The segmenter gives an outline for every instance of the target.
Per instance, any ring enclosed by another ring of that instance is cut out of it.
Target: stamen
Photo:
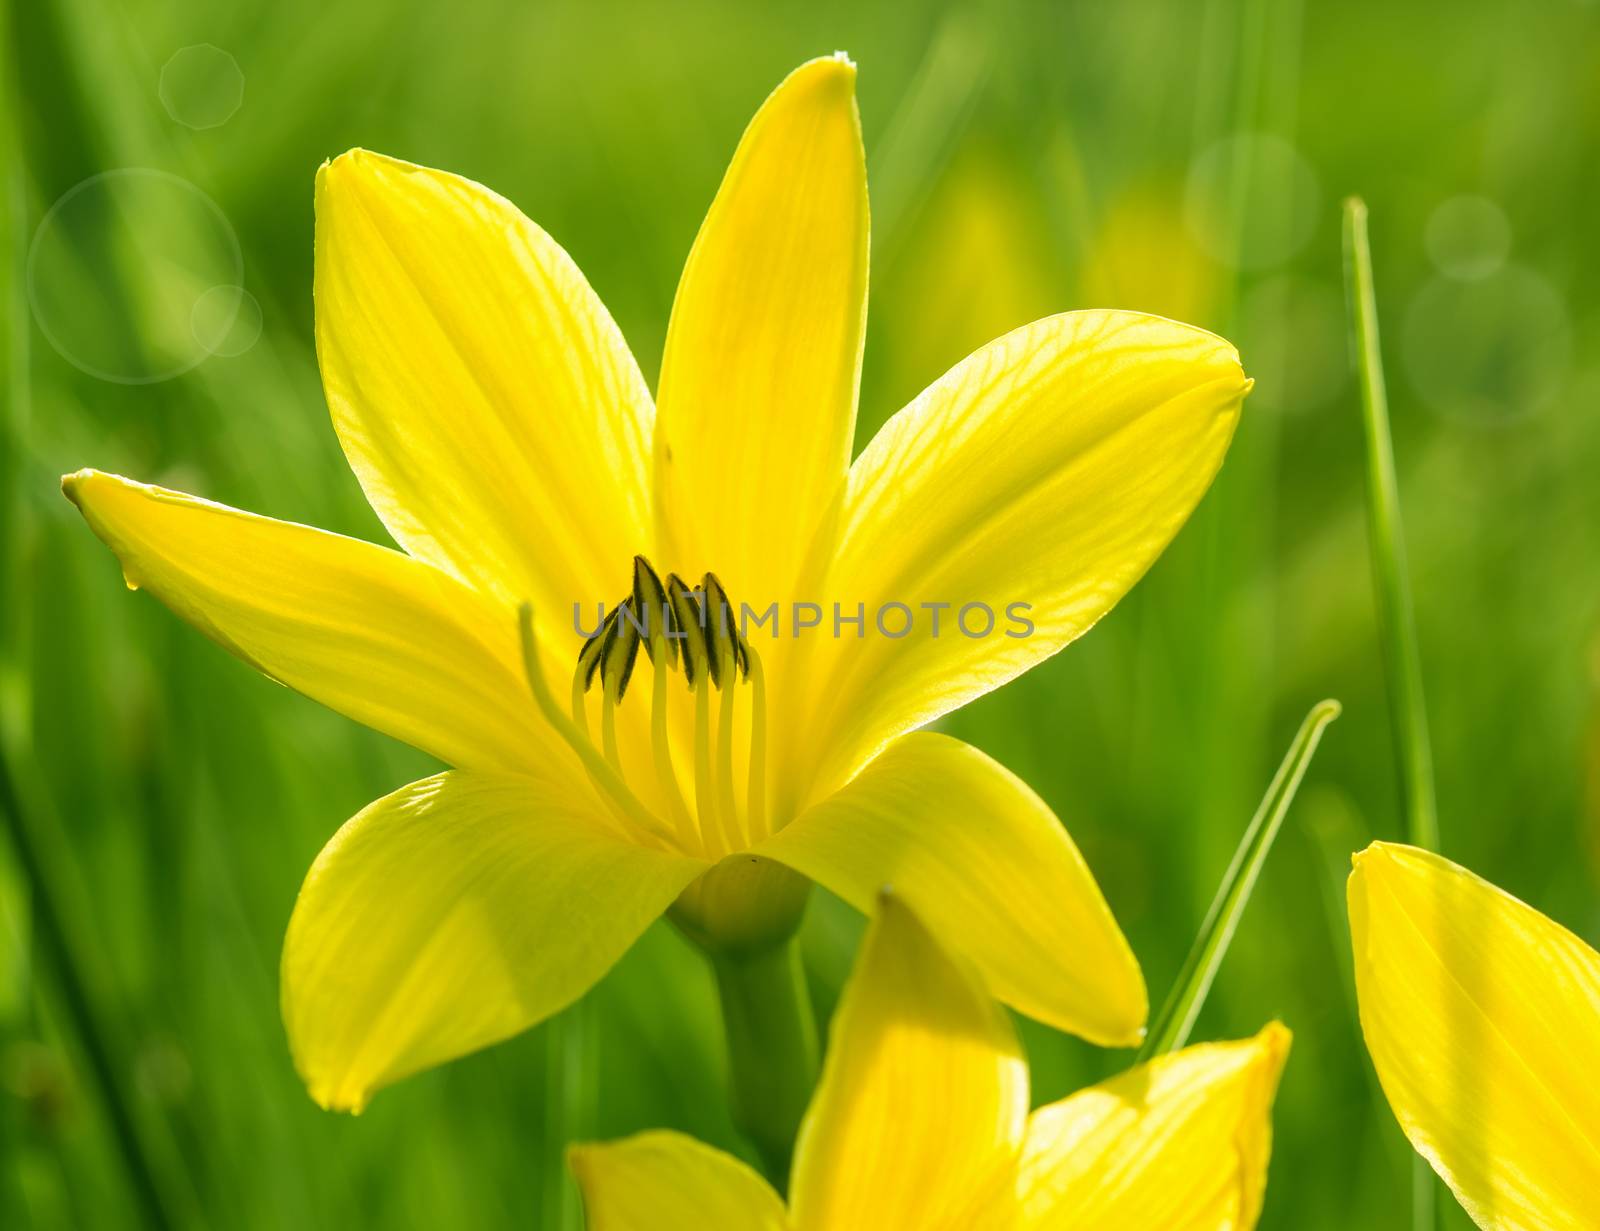
[[[652,567],[643,556],[635,555],[632,599],[633,608],[643,616],[643,635],[647,652],[653,662],[657,661],[657,649],[663,649],[669,666],[677,666],[677,639],[673,635],[670,604],[667,591]]]
[[[701,837],[689,813],[676,778],[667,728],[667,682],[668,654],[664,646],[653,656],[655,669],[652,705],[652,741],[656,770],[662,793],[672,813],[682,840],[686,845],[693,845]]]
[[[766,789],[766,689],[763,670],[759,656],[744,637],[740,641],[745,653],[747,675],[752,685],[751,741],[748,770],[748,824],[752,841],[759,841],[768,836]]]
[[[606,760],[620,777],[624,776],[617,740],[615,726],[615,713],[616,705],[612,692],[608,689],[604,689],[602,699],[602,715],[601,720],[603,748]]]
[[[583,691],[587,691],[592,684],[595,673],[602,661],[602,651],[608,634],[617,617],[616,608],[606,615],[597,631],[586,640],[580,651],[575,681],[581,679]]]
[[[712,686],[709,675],[703,671],[695,689],[695,796],[702,833],[726,833],[720,822],[715,800],[711,767],[710,714],[710,694]]]
[[[592,662],[586,664],[582,653],[573,678],[570,702],[572,721],[577,732],[584,742],[592,746],[586,707],[586,676],[592,676],[594,666],[598,661],[598,649]],[[602,782],[585,766],[585,772],[591,784],[612,809],[614,815],[625,819],[626,814],[616,810],[615,802],[611,800]],[[589,640],[598,646],[599,634]],[[587,643],[584,650],[590,649]]]
[[[709,674],[704,607],[687,585],[675,573],[668,578],[667,591],[675,623],[684,640],[682,658],[686,679],[691,688],[696,686],[699,677]]]
[[[608,694],[612,694],[618,704],[625,694],[636,661],[643,624],[633,607],[631,595],[614,609],[600,653],[603,684]]]
[[[648,834],[672,844],[673,836],[660,821],[648,812],[628,788],[619,775],[596,751],[586,735],[581,734],[570,718],[559,710],[540,667],[531,603],[523,602],[519,608],[519,628],[525,675],[536,703],[545,718],[562,737],[592,776],[603,787],[602,796],[615,804],[626,817]]]
[[[731,673],[725,681],[720,675],[724,657],[730,657],[735,670],[747,666],[740,644],[742,639],[738,629],[738,620],[726,591],[715,574],[708,572],[704,578],[703,586],[705,599],[705,631],[713,678],[720,688],[734,683]]]
[[[589,706],[584,699],[584,693],[589,692],[589,680],[594,678],[595,670],[600,662],[600,640],[605,632],[604,627],[585,643],[578,657],[578,668],[573,673],[573,697],[570,702],[573,713],[573,726],[587,745],[594,749],[594,739],[589,734]],[[606,758],[621,779],[622,765],[616,754],[616,723],[613,719],[614,709],[610,694],[603,691],[603,700],[600,721],[605,738]],[[614,812],[616,805],[610,798],[604,784],[585,765],[584,772],[589,778],[589,783],[613,809],[614,814],[626,818],[627,812]]]
[[[672,816],[681,839],[687,847],[699,844],[700,835],[682,794],[676,775],[668,728],[667,672],[677,665],[678,649],[673,633],[670,604],[667,591],[653,568],[642,555],[634,557],[633,590],[626,603],[641,619],[640,635],[647,653],[654,666],[651,728],[653,757],[661,793]]]
[[[586,740],[590,739],[586,705],[585,666],[581,654],[578,667],[574,674],[570,700],[570,712],[575,727]]]
[[[722,655],[722,673],[726,682],[721,690],[718,735],[718,805],[722,813],[724,833],[733,850],[749,845],[748,835],[740,821],[733,785],[733,758],[732,753],[735,693],[734,682],[736,669],[734,655],[729,653]]]
[[[710,854],[737,851],[768,833],[766,687],[761,662],[740,629],[728,594],[714,573],[706,573],[700,590],[693,590],[676,574],[668,574],[665,584],[644,556],[635,556],[631,593],[615,606],[580,650],[573,686],[573,731],[596,761],[600,760],[589,741],[584,696],[598,674],[602,682],[601,741],[608,778],[597,781],[608,792],[613,781],[627,791],[617,740],[615,712],[628,688],[641,644],[652,662],[654,679],[650,733],[652,756],[662,802],[680,845]],[[667,674],[680,665],[694,697],[694,806],[692,811],[677,779],[668,711]],[[751,683],[750,740],[744,796],[736,794],[733,739],[738,711],[737,686],[741,680]],[[713,749],[711,690],[719,691]],[[656,819],[654,833],[669,827]]]

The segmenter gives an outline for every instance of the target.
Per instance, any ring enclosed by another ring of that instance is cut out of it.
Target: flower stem
[[[544,1177],[544,1187],[541,1194],[542,1218],[540,1225],[553,1231],[572,1231],[582,1223],[574,1182],[559,1160],[569,1143],[586,1139],[594,1134],[595,1081],[597,1070],[594,1054],[595,1035],[592,998],[584,998],[545,1025],[545,1112],[546,1158],[554,1162]]]
[[[756,951],[711,953],[725,1025],[733,1119],[737,1127],[748,1136],[763,1160],[769,1178],[781,1191],[787,1183],[795,1137],[818,1076],[818,1033],[796,939],[791,937],[777,945]]]
[[[1360,388],[1367,463],[1368,525],[1376,601],[1402,794],[1405,830],[1410,844],[1437,851],[1439,842],[1434,777],[1412,597],[1406,561],[1377,318],[1365,203],[1350,197],[1344,206],[1344,241],[1353,356]],[[1416,1231],[1433,1231],[1437,1224],[1437,1185],[1428,1163],[1415,1155],[1412,1176],[1412,1224]]]
[[[1327,699],[1314,706],[1303,722],[1237,848],[1200,931],[1175,984],[1138,1056],[1140,1063],[1184,1047],[1238,925],[1278,831],[1325,729],[1340,713],[1339,702]]]

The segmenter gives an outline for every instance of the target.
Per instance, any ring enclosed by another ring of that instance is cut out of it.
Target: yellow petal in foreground
[[[1252,1039],[1230,1043],[1198,1045],[1158,1059],[1032,1113],[1018,1188],[1026,1231],[1246,1231],[1259,1217],[1271,1144],[1270,1111],[1291,1038],[1287,1030],[1273,1023]]]
[[[588,1231],[785,1231],[788,1225],[782,1200],[766,1181],[737,1159],[677,1132],[655,1131],[614,1143],[573,1147],[568,1160],[582,1190]]]
[[[309,872],[290,921],[282,965],[283,1013],[297,1067],[313,1097],[326,1108],[360,1110],[374,1090],[406,1075],[508,1037],[555,1013],[587,990],[706,865],[629,842],[603,829],[587,787],[567,776],[545,778],[450,771],[408,786],[370,805],[336,833]]]
[[[225,648],[267,675],[355,719],[411,744],[459,768],[530,769],[568,755],[538,718],[521,677],[514,627],[491,605],[444,572],[397,552],[320,530],[249,514],[199,498],[85,469],[63,479],[63,487],[98,536],[116,553],[130,586],[143,587]]]
[[[643,378],[616,325],[565,251],[505,199],[470,180],[356,149],[325,165],[317,176],[315,290],[318,357],[334,426],[374,509],[402,546],[510,605],[526,599],[552,615],[611,594],[615,568],[649,541],[648,456],[653,409]]]
[[[1389,1104],[1414,1147],[1438,1171],[1479,1226],[1494,1231],[1571,1231],[1595,1227],[1600,1198],[1600,1087],[1595,1080],[1595,1059],[1600,1056],[1600,955],[1562,926],[1466,870],[1437,855],[1407,846],[1377,843],[1355,857],[1348,898],[1360,1016],[1367,1045]]]
[[[790,597],[814,530],[839,496],[850,457],[866,311],[868,210],[865,161],[854,94],[855,66],[841,56],[807,62],[780,84],[750,122],[688,259],[676,296],[662,362],[655,453],[658,509],[671,558],[714,568],[733,591],[764,603]]]
[[[1022,1137],[1028,1102],[1027,1068],[1009,1021],[973,976],[940,950],[904,904],[885,896],[834,1019],[825,1069],[797,1145],[791,1204],[796,1231],[882,1231],[887,1228],[916,1228],[920,1231],[969,1231],[976,1198],[996,1199],[996,1182],[1010,1177]]]
[[[904,617],[891,610],[881,630],[869,615],[863,636],[826,641],[819,647],[808,728],[829,732],[827,747],[817,748],[812,794],[844,779],[895,735],[910,730],[1010,680],[1088,630],[1141,577],[1187,519],[1220,466],[1249,386],[1232,345],[1200,329],[1128,312],[1086,311],[1046,318],[1005,335],[959,363],[886,424],[851,469],[840,547],[827,591],[852,612],[858,602],[871,614],[901,603],[916,617],[906,636]]]
[[[1289,1044],[1288,1031],[1273,1023],[1250,1041],[1197,1046],[1169,1055],[1028,1116],[1028,1075],[1011,1022],[961,960],[948,954],[897,896],[884,893],[834,1018],[826,1067],[800,1131],[786,1223],[774,1195],[739,1163],[671,1134],[650,1134],[614,1145],[574,1150],[572,1162],[583,1186],[591,1231],[652,1231],[683,1227],[815,1231],[1250,1231],[1259,1216],[1271,1144],[1270,1110]]]
[[[991,995],[1042,1021],[1105,1046],[1136,1046],[1142,1037],[1147,1011],[1146,988],[1137,962],[1076,846],[1046,804],[1015,776],[975,748],[943,735],[919,732],[896,741],[851,783],[758,848],[762,854],[794,868],[869,913],[883,885],[913,910],[944,947],[974,964]]]

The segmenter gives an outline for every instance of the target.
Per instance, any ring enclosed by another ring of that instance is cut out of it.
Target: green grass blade
[[[1431,850],[1438,849],[1438,828],[1430,742],[1422,683],[1413,603],[1406,563],[1385,384],[1381,357],[1365,204],[1354,197],[1344,204],[1345,259],[1354,357],[1361,399],[1367,459],[1368,520],[1376,599],[1402,786],[1406,834],[1410,843]]]
[[[4,748],[0,746],[0,818],[28,888],[34,933],[39,945],[41,961],[55,984],[59,1005],[71,1027],[86,1064],[86,1080],[97,1093],[126,1172],[134,1200],[126,1213],[131,1223],[157,1231],[174,1225],[130,1093],[120,1075],[126,1068],[117,1045],[111,1041],[114,1033],[98,1012],[84,980],[63,911],[44,868],[37,831],[31,826],[8,765]]]
[[[1340,715],[1340,703],[1326,699],[1313,707],[1303,722],[1243,836],[1174,987],[1138,1056],[1141,1062],[1177,1050],[1186,1043],[1249,900],[1263,866],[1326,726]]]
[[[1344,241],[1352,346],[1362,406],[1367,462],[1368,523],[1380,633],[1401,784],[1405,831],[1409,843],[1437,851],[1439,840],[1434,778],[1412,595],[1406,561],[1375,300],[1366,206],[1358,197],[1344,203]],[[1429,1165],[1419,1155],[1412,1160],[1412,1224],[1416,1231],[1431,1231],[1437,1224],[1437,1185]]]

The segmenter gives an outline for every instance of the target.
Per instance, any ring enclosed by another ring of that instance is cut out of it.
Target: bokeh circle
[[[1425,226],[1424,241],[1430,258],[1439,273],[1461,280],[1476,280],[1493,274],[1505,264],[1511,248],[1511,229],[1505,214],[1495,202],[1482,196],[1463,195],[1446,200],[1434,210]]]
[[[1185,191],[1185,221],[1196,240],[1213,259],[1232,267],[1251,270],[1267,270],[1284,264],[1305,246],[1315,229],[1321,189],[1315,170],[1293,143],[1272,134],[1240,133],[1217,141],[1198,154],[1191,165]]]
[[[194,320],[198,301],[215,287],[241,288],[244,258],[236,232],[216,201],[186,179],[151,168],[123,168],[102,173],[76,184],[55,203],[41,221],[30,246],[26,274],[29,303],[42,334],[63,357],[88,374],[113,383],[144,384],[168,380],[190,370],[213,352],[196,336]]]
[[[192,129],[203,130],[221,126],[235,114],[243,102],[244,76],[232,54],[210,44],[199,44],[181,48],[171,56],[161,70],[158,87],[159,99],[173,120]]]
[[[1564,298],[1548,279],[1523,265],[1508,264],[1489,275],[1468,282],[1441,275],[1429,280],[1413,299],[1405,317],[1402,344],[1407,373],[1420,396],[1439,413],[1482,426],[1493,426],[1533,415],[1548,406],[1566,383],[1572,363],[1572,329]]]
[[[191,313],[191,329],[196,340],[209,354],[227,358],[242,355],[254,345],[262,333],[263,319],[259,303],[249,291],[238,285],[220,285],[210,288],[197,298]]]

